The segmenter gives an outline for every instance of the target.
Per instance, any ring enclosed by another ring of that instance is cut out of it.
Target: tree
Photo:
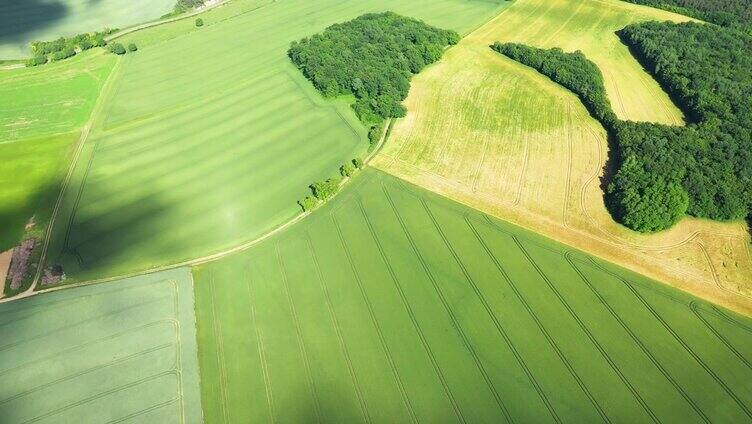
[[[136,52],[138,49],[137,45],[134,43],[129,43],[127,47],[127,50],[130,52]]]
[[[197,27],[201,27],[205,24],[204,23],[202,19],[202,18],[197,18],[195,21],[195,26]]]
[[[351,177],[355,173],[357,169],[353,163],[349,162],[344,164],[340,167],[340,174],[345,177]]]
[[[109,50],[110,52],[118,55],[122,55],[126,54],[126,50],[124,46],[122,44],[118,43],[112,43],[114,44],[110,44]]]
[[[355,158],[352,160],[352,164],[358,169],[361,169],[363,166],[363,159],[359,158]]]
[[[341,178],[339,177],[334,177],[328,179],[324,181],[312,183],[310,187],[314,196],[321,201],[325,201],[335,195],[339,189]]]
[[[319,200],[314,197],[308,196],[303,199],[299,201],[298,202],[299,205],[305,213],[312,210],[315,209],[319,202]]]

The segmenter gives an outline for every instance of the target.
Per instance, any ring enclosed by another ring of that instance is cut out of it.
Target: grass
[[[372,169],[365,170],[340,195],[297,225],[248,251],[194,270],[203,407],[207,422],[459,422],[593,422],[607,420],[614,422],[740,422],[749,420],[752,403],[748,382],[751,376],[752,322],[668,287],[493,218]]]
[[[100,0],[96,1],[64,0],[53,2],[43,2],[37,0],[20,2],[8,1],[0,3],[0,59],[17,59],[31,56],[30,45],[31,41],[45,41],[55,39],[61,36],[71,36],[83,32],[101,31],[105,28],[122,28],[157,18],[172,10],[176,0]]]
[[[74,144],[79,138],[81,129],[89,118],[100,91],[115,63],[114,57],[92,52],[64,63],[57,63],[38,68],[0,71],[0,152],[0,220],[3,224],[0,228],[0,250],[16,246],[22,236],[25,224],[33,217],[41,230],[45,228],[55,198],[60,187],[60,181],[67,168]]]
[[[327,26],[371,11],[388,10],[425,19],[431,24],[467,32],[489,18],[501,6],[494,2],[448,0],[379,2],[362,0],[344,3],[332,0],[312,4],[301,0],[267,3],[254,0],[233,2],[203,15],[205,26],[199,29],[180,21],[123,37],[122,42],[143,41],[138,52],[124,57],[112,90],[107,94],[65,198],[54,231],[50,263],[62,263],[72,281],[117,275],[196,258],[232,247],[255,238],[294,217],[299,211],[296,201],[305,196],[310,183],[334,174],[342,163],[363,154],[368,145],[365,132],[345,101],[326,102],[289,62],[286,52],[290,42],[323,30]]]
[[[526,0],[517,2],[448,51],[440,62],[415,78],[406,104],[409,116],[395,123],[391,138],[373,164],[379,168],[501,218],[510,220],[573,246],[743,312],[752,313],[752,286],[748,283],[752,270],[752,251],[745,223],[722,224],[687,218],[672,230],[649,236],[633,233],[615,223],[604,206],[602,177],[607,170],[609,146],[605,131],[587,112],[576,96],[534,71],[497,54],[488,47],[493,41],[516,42],[542,47],[560,47],[568,51],[581,49],[604,73],[611,102],[621,119],[681,124],[681,113],[617,38],[614,32],[630,23],[648,19],[687,19],[669,13],[616,1]]]
[[[201,418],[192,280],[187,268],[124,280],[105,285],[96,285],[70,289],[0,305],[0,324],[3,328],[3,338],[0,345],[0,371],[4,383],[0,387],[0,416],[4,423],[39,422],[114,422],[120,420],[169,423],[199,422]]]

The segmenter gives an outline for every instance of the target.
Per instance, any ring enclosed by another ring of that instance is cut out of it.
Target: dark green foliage
[[[752,3],[748,0],[624,0],[633,3],[640,4],[654,7],[679,13],[723,26],[740,29],[748,33],[752,33]]]
[[[134,43],[129,43],[127,47],[127,50],[130,52],[136,52],[138,49],[137,45]]]
[[[357,169],[353,162],[347,162],[340,167],[340,174],[345,177],[350,177],[355,174],[355,173]]]
[[[379,123],[386,118],[404,116],[407,110],[400,104],[408,94],[411,76],[441,57],[446,46],[456,44],[459,39],[457,33],[432,27],[420,21],[403,17],[391,12],[375,14],[366,14],[348,22],[331,26],[321,34],[292,43],[288,54],[293,62],[324,96],[354,95],[356,99],[353,108],[361,120],[367,124]]]
[[[62,60],[76,55],[78,50],[83,51],[88,50],[95,46],[101,47],[106,45],[105,36],[117,31],[116,29],[106,29],[102,32],[88,33],[83,33],[69,38],[61,37],[52,41],[36,41],[31,43],[31,47],[34,57],[30,59],[26,62],[27,66],[36,66],[44,64],[49,60],[54,61]]]
[[[355,158],[352,160],[352,164],[358,169],[360,169],[362,168],[364,164],[363,159],[359,158]]]
[[[641,62],[671,95],[692,121],[688,127],[677,129],[659,127],[667,141],[664,146],[658,146],[655,155],[664,156],[662,160],[674,164],[690,197],[689,214],[719,220],[732,220],[744,218],[752,209],[752,104],[752,38],[728,29],[693,23],[680,24],[649,22],[627,27],[619,34]],[[643,152],[646,146],[636,146]]]
[[[618,170],[607,190],[609,207],[616,218],[625,225],[638,231],[657,231],[670,227],[685,214],[717,220],[736,220],[749,216],[752,207],[752,101],[752,39],[736,31],[713,26],[690,23],[681,24],[649,22],[627,27],[619,33],[638,58],[670,94],[692,121],[685,127],[619,121],[611,109],[599,70],[580,53],[564,53],[558,49],[544,50],[518,45],[494,44],[494,49],[537,70],[576,93],[590,111],[604,126],[617,142],[617,151],[612,155]]]
[[[195,26],[198,27],[202,27],[204,24],[203,20],[201,18],[197,18],[195,21]]]
[[[305,213],[306,212],[313,210],[318,205],[319,201],[317,198],[309,196],[308,196],[303,199],[299,201],[298,202],[299,205]]]
[[[371,126],[368,133],[368,138],[371,146],[375,146],[380,140],[383,134],[384,129],[385,125],[384,122],[380,122]]]
[[[45,64],[48,60],[46,56],[42,55],[32,57],[25,62],[26,67],[33,67]]]
[[[340,185],[341,179],[340,177],[334,177],[324,181],[312,183],[310,187],[314,196],[318,199],[324,201],[330,198],[336,194],[339,189]]]
[[[112,43],[114,44],[110,44],[109,49],[110,52],[118,55],[122,55],[126,54],[126,50],[124,46],[122,44],[118,43]]]
[[[63,49],[55,52],[50,55],[50,60],[53,61],[57,61],[66,59],[76,55],[76,52],[74,48],[70,47],[67,47]]]
[[[96,35],[92,37],[92,42],[95,47],[103,47],[107,44],[105,40],[104,35],[100,34]]]

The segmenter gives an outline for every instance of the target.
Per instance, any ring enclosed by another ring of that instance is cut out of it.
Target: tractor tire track
[[[564,256],[570,266],[578,275],[583,282],[596,297],[633,341],[666,379],[689,405],[702,419],[705,423],[710,424],[711,420],[706,416],[699,406],[686,392],[663,366],[631,328],[613,308],[603,296],[596,290],[595,286],[576,264],[572,251],[566,251]]]
[[[326,306],[342,352],[351,379],[364,421],[369,424],[372,422],[365,398],[362,393],[361,387],[343,335],[336,312],[335,312],[328,287],[325,283],[325,279],[311,239],[310,233],[306,232],[305,239],[315,267],[317,280],[324,295]]]
[[[299,352],[303,360],[306,374],[306,379],[313,398],[316,417],[318,422],[322,422],[322,415],[319,395],[312,375],[310,360],[307,352],[297,312],[289,287],[289,283],[287,274],[281,254],[278,242],[275,246],[276,257],[282,279],[282,286],[288,301],[297,340]]]
[[[354,264],[352,257],[342,233],[340,225],[334,214],[330,214],[338,235],[342,249],[345,253],[346,258],[367,308],[370,317],[378,336],[379,341],[387,359],[399,390],[405,407],[410,417],[412,423],[415,424],[419,422],[405,389],[404,384],[390,350],[386,342],[385,337],[376,317],[371,301],[366,292],[360,274]]]
[[[492,380],[479,357],[472,342],[463,329],[459,320],[456,316],[426,261],[421,252],[418,248],[403,219],[396,208],[391,198],[388,198],[390,203],[404,234],[407,238],[413,252],[419,260],[424,272],[428,277],[447,314],[450,318],[457,333],[460,337],[470,353],[489,390],[493,396],[499,409],[510,423],[514,422],[507,408],[504,404]],[[433,215],[427,207],[423,198],[419,200],[432,221],[435,227],[439,232],[445,245],[450,248],[444,234],[439,228]],[[386,192],[386,188],[382,185],[382,189]]]

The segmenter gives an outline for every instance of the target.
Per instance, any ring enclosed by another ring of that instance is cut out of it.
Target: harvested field
[[[199,389],[192,279],[187,268],[119,281],[110,284],[73,288],[0,305],[0,325],[3,329],[0,341],[0,421],[4,423],[126,422],[193,423],[202,421]]]
[[[71,281],[125,274],[195,258],[231,248],[259,236],[294,217],[299,211],[296,201],[308,194],[308,184],[335,174],[341,164],[363,154],[368,146],[365,131],[345,101],[325,102],[286,57],[289,42],[317,33],[332,23],[346,21],[366,12],[388,10],[423,19],[432,24],[467,32],[489,19],[501,6],[497,2],[453,0],[323,1],[315,3],[301,0],[273,2],[254,0],[238,0],[202,15],[206,25],[199,29],[181,22],[161,26],[123,37],[122,42],[145,40],[138,52],[124,56],[113,78],[113,90],[103,94],[102,109],[95,120],[56,221],[48,263],[61,263]]]
[[[752,419],[752,366],[752,321],[671,288],[458,204],[374,169],[366,169],[333,200],[285,232],[241,254],[195,269],[196,303],[203,406],[207,422],[537,422],[745,422]]]
[[[604,205],[601,180],[608,157],[608,142],[604,129],[590,116],[575,95],[532,70],[489,50],[492,41],[519,42],[540,47],[561,47],[567,50],[580,49],[603,70],[612,104],[620,118],[676,124],[682,123],[682,115],[658,85],[638,64],[613,32],[632,22],[648,19],[684,19],[669,13],[615,1],[576,0],[521,0],[448,51],[442,61],[415,78],[407,102],[408,116],[396,123],[388,143],[373,164],[377,167],[490,214],[506,219],[598,256],[745,313],[752,314],[752,248],[746,223],[718,223],[688,217],[673,229],[654,235],[643,235],[629,231],[614,222]]]

